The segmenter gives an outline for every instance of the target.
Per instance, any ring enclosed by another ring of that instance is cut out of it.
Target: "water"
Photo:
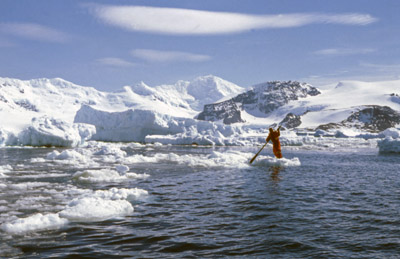
[[[117,145],[112,147],[127,152],[116,157],[106,153],[93,155],[101,143],[89,148],[76,150],[86,156],[85,160],[70,157],[66,160],[54,161],[45,158],[54,149],[0,149],[0,164],[6,177],[0,178],[0,224],[6,224],[38,213],[56,215],[65,209],[71,200],[87,195],[94,195],[93,190],[129,189],[136,188],[145,190],[149,193],[129,200],[135,210],[127,215],[115,211],[115,217],[99,220],[79,219],[45,229],[23,227],[23,231],[18,233],[0,231],[0,257],[21,258],[69,258],[76,256],[98,258],[202,258],[206,257],[269,258],[384,258],[397,257],[400,253],[400,185],[399,174],[400,155],[380,155],[376,148],[340,149],[329,148],[322,150],[284,148],[284,155],[288,158],[299,158],[301,165],[280,165],[273,162],[261,163],[248,167],[246,163],[258,148],[211,148]],[[120,164],[127,165],[138,177],[125,177],[115,181],[100,177],[93,181],[81,181],[73,176],[77,171],[111,169]],[[258,160],[268,159],[271,150],[266,149]],[[12,170],[5,170],[5,165],[11,166]],[[242,154],[246,158],[242,161],[238,154]]]

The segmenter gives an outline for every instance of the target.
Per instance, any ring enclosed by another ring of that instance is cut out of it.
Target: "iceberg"
[[[379,150],[380,153],[400,153],[400,129],[394,128],[390,128],[381,132],[381,133],[385,138],[377,141],[377,143]]]
[[[64,121],[46,116],[34,117],[30,126],[21,131],[17,136],[13,133],[2,130],[0,130],[0,145],[12,145],[35,146],[48,146],[71,147],[75,147],[90,139],[95,132],[95,127],[88,124],[71,124]]]
[[[240,131],[239,127],[214,123],[206,121],[201,121],[189,118],[176,117],[149,110],[133,109],[121,112],[110,112],[98,110],[84,104],[76,115],[74,121],[76,123],[82,123],[94,125],[96,128],[96,133],[92,136],[92,140],[122,142],[140,142],[170,144],[191,144],[195,143],[201,145],[222,145],[231,144],[233,137],[237,136]]]

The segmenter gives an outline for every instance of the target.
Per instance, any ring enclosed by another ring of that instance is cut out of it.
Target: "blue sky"
[[[107,1],[1,0],[0,5],[2,12],[0,19],[0,76],[23,79],[60,77],[80,85],[91,86],[104,91],[116,91],[127,85],[132,85],[142,81],[150,85],[171,84],[179,80],[190,80],[198,76],[213,74],[244,87],[271,80],[298,80],[308,82],[318,87],[343,80],[378,81],[400,79],[400,1],[396,0],[233,0],[112,0]]]

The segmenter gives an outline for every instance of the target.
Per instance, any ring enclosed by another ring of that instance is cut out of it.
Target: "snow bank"
[[[77,123],[85,123],[94,125],[96,128],[96,134],[91,138],[95,140],[105,141],[126,142],[130,141],[169,144],[191,144],[195,143],[203,145],[218,145],[233,144],[234,137],[238,134],[240,128],[237,127],[196,120],[189,118],[176,117],[149,110],[129,110],[122,112],[109,112],[97,110],[89,106],[84,105],[77,113],[74,121]]]

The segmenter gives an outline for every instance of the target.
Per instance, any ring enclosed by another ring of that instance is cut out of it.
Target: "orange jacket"
[[[280,133],[279,127],[278,130],[270,132],[270,133],[266,139],[267,143],[270,139],[273,144],[273,151],[274,155],[278,158],[282,158],[281,147],[279,139]]]

